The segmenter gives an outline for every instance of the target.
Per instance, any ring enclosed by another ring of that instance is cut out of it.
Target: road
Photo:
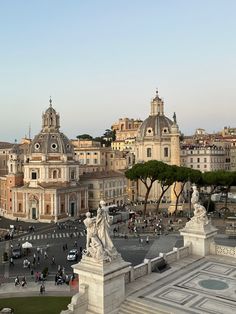
[[[76,246],[78,250],[85,248],[86,234],[83,223],[75,222],[63,223],[63,228],[59,227],[55,224],[37,224],[34,232],[23,234],[13,239],[13,241],[4,241],[0,242],[0,255],[2,256],[4,251],[10,252],[10,245],[17,247],[18,243],[22,245],[25,241],[32,243],[33,247],[27,257],[32,266],[34,253],[36,256],[36,264],[33,270],[34,274],[37,271],[41,272],[47,266],[49,270],[49,276],[53,281],[59,265],[65,268],[65,273],[69,275],[72,274],[72,266],[76,262],[69,262],[66,258],[69,250]],[[145,257],[152,258],[159,255],[160,252],[166,252],[171,251],[174,246],[179,247],[183,245],[183,238],[177,233],[173,233],[166,235],[162,235],[158,237],[149,236],[149,244],[146,243],[146,235],[141,236],[144,242],[140,243],[139,237],[132,236],[127,239],[119,237],[113,237],[113,243],[124,260],[128,261],[135,265],[142,263]],[[9,262],[0,264],[0,281],[3,280],[13,282],[16,275],[22,276],[26,276],[29,281],[35,279],[31,275],[31,269],[23,268],[23,263],[24,257],[18,259],[14,259],[14,266],[10,266]],[[216,242],[223,245],[228,245],[235,246],[236,239],[229,239],[223,235],[216,236]],[[31,224],[26,222],[24,225],[26,231]],[[55,258],[55,265],[51,264],[53,255]],[[0,224],[4,223],[9,225],[8,221],[1,221]],[[37,247],[41,252],[38,259]],[[48,258],[43,257],[46,250]],[[62,249],[67,243],[67,250]]]

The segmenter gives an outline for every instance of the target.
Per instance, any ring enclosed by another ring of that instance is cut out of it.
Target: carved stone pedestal
[[[124,301],[125,295],[125,273],[129,271],[130,263],[126,262],[120,257],[115,259],[110,262],[99,262],[91,257],[83,256],[81,262],[73,266],[74,270],[79,276],[79,285],[84,285],[88,286],[87,293],[87,297],[88,303],[87,310],[82,313],[78,305],[78,314],[114,314],[118,313],[119,308],[120,304]]]
[[[217,229],[213,226],[209,220],[208,224],[193,222],[189,221],[186,225],[184,229],[180,230],[180,234],[184,237],[184,244],[185,246],[188,242],[192,243],[192,254],[195,255],[201,256],[205,256],[210,254],[210,245],[212,241],[213,243],[214,237],[217,233]]]

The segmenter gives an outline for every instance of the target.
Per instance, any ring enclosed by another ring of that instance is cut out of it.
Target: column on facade
[[[42,213],[44,216],[45,211],[44,213],[44,208],[42,206],[42,193],[40,193],[39,196],[39,200],[38,211],[39,211],[38,215],[40,216]]]
[[[27,192],[25,193],[26,195],[26,201],[25,199],[26,205],[25,203],[26,207],[25,205],[26,211],[26,216],[29,217],[29,196]]]
[[[76,194],[77,201],[76,208],[76,215],[78,216],[80,212],[81,206],[81,196],[80,198],[81,194],[81,191],[78,191]]]
[[[52,215],[54,215],[54,194],[49,195],[51,196],[51,205]]]

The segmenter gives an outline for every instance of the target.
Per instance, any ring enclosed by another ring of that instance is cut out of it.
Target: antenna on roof
[[[29,124],[29,134],[28,135],[30,140],[31,138],[31,124]]]

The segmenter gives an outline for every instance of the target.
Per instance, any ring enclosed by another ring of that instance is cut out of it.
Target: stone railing
[[[158,257],[151,259],[145,259],[143,263],[136,266],[130,266],[130,270],[125,275],[125,282],[126,284],[132,282],[137,279],[146,275],[150,274],[155,267],[159,260],[164,258],[167,263],[170,264],[182,258],[189,256],[191,253],[191,245],[190,243],[185,246],[180,248],[173,248],[172,252],[164,253],[160,253]]]
[[[236,247],[232,247],[228,246],[219,245],[213,242],[210,246],[210,253],[214,255],[217,255],[228,256],[236,258]]]

